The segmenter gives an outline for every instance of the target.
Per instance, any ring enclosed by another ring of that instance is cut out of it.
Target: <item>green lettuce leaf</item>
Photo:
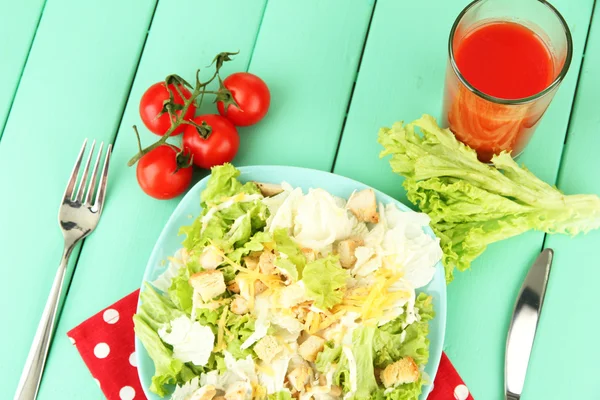
[[[240,175],[240,171],[228,163],[211,168],[211,175],[207,183],[207,188],[201,193],[201,200],[205,209],[207,205],[212,205],[220,203],[223,198],[227,198],[239,193],[256,194],[260,194],[260,191],[254,183],[250,182],[243,184],[236,178]]]
[[[420,378],[417,382],[406,384],[401,385],[394,387],[392,391],[386,394],[384,388],[380,388],[372,394],[371,399],[376,400],[417,400],[422,392],[422,388],[424,381]]]
[[[133,319],[134,323],[134,330],[136,335],[141,341],[155,365],[155,371],[150,388],[151,391],[162,397],[166,396],[165,384],[174,384],[178,382],[178,377],[184,366],[182,362],[174,358],[171,350],[163,343],[155,330],[149,325],[144,320],[140,315],[134,315]]]
[[[325,343],[323,351],[317,354],[317,357],[315,363],[318,371],[322,373],[326,372],[330,366],[339,362],[342,352],[341,346],[336,345],[334,341],[329,341]]]
[[[193,289],[189,282],[190,275],[187,268],[183,267],[179,269],[178,275],[173,278],[171,285],[167,291],[168,296],[176,307],[188,315],[191,315],[192,307]]]
[[[282,257],[277,257],[274,262],[274,265],[282,270],[290,277],[293,282],[297,282],[299,274],[296,266],[290,259],[280,258]]]
[[[375,354],[374,359],[375,367],[382,368],[404,357],[409,356],[420,366],[426,365],[429,357],[429,340],[427,336],[429,332],[429,322],[434,316],[432,297],[421,292],[417,297],[415,303],[415,310],[418,312],[419,320],[414,322],[403,329],[402,327],[407,319],[404,313],[394,320],[378,328],[375,333],[374,337],[373,346]],[[406,331],[404,340],[401,339],[403,330]]]
[[[341,302],[343,297],[343,293],[340,289],[345,287],[346,281],[349,276],[348,272],[340,266],[338,256],[329,255],[328,257],[319,259],[309,263],[304,268],[302,280],[306,287],[307,297],[314,301],[315,306],[321,308],[329,308]]]
[[[241,350],[241,346],[254,332],[255,319],[250,314],[240,315],[229,313],[227,319],[226,325],[229,333],[226,338],[227,346],[227,351],[231,353],[236,359],[241,359],[253,354],[253,350],[249,348]]]
[[[290,400],[292,399],[291,394],[288,390],[284,390],[268,395],[267,399],[270,400]]]
[[[299,246],[294,242],[288,234],[287,229],[283,228],[274,230],[273,237],[275,241],[277,251],[286,255],[288,260],[294,264],[298,277],[295,279],[301,278],[305,266],[307,261]]]
[[[261,231],[257,231],[243,246],[239,247],[227,254],[228,258],[240,264],[242,258],[252,252],[258,252],[264,250],[264,243],[272,242],[273,240],[272,236],[267,232]]]
[[[191,225],[181,227],[179,233],[187,236],[182,245],[193,254],[199,254],[203,247],[212,242],[227,253],[236,248],[244,245],[253,234],[263,229],[268,217],[268,208],[260,200],[248,201],[235,201],[228,207],[215,211],[210,211],[213,206],[219,205],[223,200],[238,194],[244,193],[249,195],[260,194],[260,190],[254,183],[250,182],[243,184],[236,179],[240,173],[230,163],[213,168],[205,190],[201,194],[201,205],[203,209],[201,215],[193,221]],[[237,219],[246,216],[243,221],[231,229]],[[202,218],[210,212],[212,216],[206,221],[202,222]]]
[[[404,186],[407,191],[408,199],[431,217],[433,230],[441,240],[447,281],[452,281],[454,269],[465,270],[491,243],[517,235],[532,229],[552,233],[560,233],[572,235],[600,228],[600,197],[593,195],[565,195],[555,188],[539,179],[524,167],[519,166],[507,152],[492,157],[492,166],[479,161],[475,151],[458,141],[449,129],[440,129],[433,117],[425,115],[407,126],[401,122],[380,130],[378,140],[384,148],[380,156],[392,155],[390,162],[393,171],[405,177]]]
[[[141,305],[138,313],[151,328],[156,331],[164,324],[169,322],[174,319],[183,315],[183,312],[177,308],[175,304],[166,296],[156,291],[153,286],[146,282],[144,282],[144,289],[140,293],[140,297]]]
[[[379,388],[375,377],[373,359],[373,342],[376,330],[376,327],[360,327],[353,332],[352,345],[352,352],[356,362],[357,372],[357,390],[354,395],[354,399],[369,399],[372,392]]]

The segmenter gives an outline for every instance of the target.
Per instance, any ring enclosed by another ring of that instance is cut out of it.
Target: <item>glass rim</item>
[[[572,58],[573,46],[571,32],[564,18],[557,9],[545,0],[535,0],[545,6],[558,18],[566,38],[567,44],[567,50],[564,63],[556,78],[545,88],[536,94],[526,97],[515,99],[506,99],[489,95],[479,90],[469,83],[461,73],[455,61],[453,45],[453,41],[458,25],[466,13],[475,5],[486,0],[474,0],[466,6],[457,17],[450,32],[448,44],[450,63],[459,80],[472,92],[484,99],[495,103],[509,105],[516,105],[528,103],[537,100],[550,92],[559,85],[567,74]]]

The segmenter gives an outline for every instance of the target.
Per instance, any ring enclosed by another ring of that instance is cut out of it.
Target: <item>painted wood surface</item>
[[[0,14],[0,33],[15,37],[0,47],[0,126],[6,124],[0,143],[0,248],[12,270],[9,284],[0,296],[0,301],[20,307],[5,307],[7,320],[16,321],[20,329],[0,330],[0,341],[11,344],[0,349],[0,359],[15,360],[14,364],[0,362],[0,399],[12,396],[63,247],[56,220],[57,207],[78,149],[84,137],[115,143],[107,204],[98,229],[73,257],[72,267],[77,264],[56,333],[40,394],[40,399],[97,399],[103,396],[64,333],[88,317],[138,287],[153,244],[178,200],[156,201],[143,194],[136,184],[134,169],[125,165],[137,146],[130,126],[137,123],[146,144],[157,138],[142,127],[137,110],[141,94],[151,84],[174,72],[191,79],[198,67],[204,70],[218,51],[241,51],[222,73],[248,70],[261,76],[271,88],[272,104],[268,115],[258,126],[240,129],[241,149],[235,164],[287,164],[329,170],[364,182],[406,201],[400,179],[378,155],[381,149],[376,140],[378,129],[399,120],[411,121],[424,113],[440,116],[449,28],[467,0],[402,2],[393,0],[312,1],[262,0],[159,0],[84,2],[61,0],[30,0],[1,6],[14,12]],[[600,241],[598,231],[571,239],[532,232],[491,246],[469,271],[458,275],[449,288],[448,328],[445,349],[477,399],[502,399],[503,390],[503,358],[506,332],[515,297],[527,269],[543,245],[556,249],[556,258],[525,393],[530,399],[593,398],[597,395],[594,372],[600,350],[593,341],[600,324],[591,314],[595,298],[590,282],[597,280],[599,263],[593,252]],[[596,12],[582,63],[594,0],[581,0],[575,8],[568,0],[554,0],[556,6],[570,25],[575,43],[572,67],[520,162],[567,193],[600,193],[600,134],[598,75],[600,71],[600,14]],[[216,112],[209,100],[202,109],[203,114]],[[578,381],[577,385],[547,383],[551,382]],[[175,10],[187,18],[176,19]]]
[[[0,44],[0,139],[16,91],[20,80],[21,74],[31,46],[44,5],[45,0],[25,0],[20,4],[10,0],[0,0],[0,9],[5,10],[0,13],[0,35],[3,39]]]
[[[0,143],[0,187],[2,191],[0,210],[0,251],[5,258],[3,271],[10,271],[9,282],[0,296],[0,302],[5,305],[4,319],[17,329],[0,329],[0,340],[8,345],[0,347],[0,399],[12,398],[27,354],[62,253],[63,243],[57,220],[58,208],[77,154],[85,137],[112,142],[118,126],[137,64],[154,3],[147,0],[135,0],[122,4],[117,0],[98,2],[82,2],[74,0],[48,0]],[[76,263],[78,250],[71,256],[71,266]],[[74,366],[73,374],[81,373]]]

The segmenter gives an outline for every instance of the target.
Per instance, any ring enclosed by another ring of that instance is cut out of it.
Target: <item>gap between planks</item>
[[[372,22],[375,11],[377,4],[377,0],[374,0],[372,8],[364,38],[360,56],[357,64],[354,78],[351,91],[347,101],[347,105],[343,121],[341,126],[337,144],[334,157],[330,168],[330,172],[333,173],[334,171],[344,132],[346,124],[356,85],[356,82],[358,78],[363,57],[367,43]]]
[[[30,42],[27,54],[21,68],[21,71],[17,80],[17,84],[14,89],[10,102],[9,108],[4,121],[0,130],[0,142],[9,119],[16,96],[20,86],[24,71],[28,61],[37,33],[42,17],[44,13],[47,0],[44,0],[35,28],[34,33]]]
[[[582,60],[579,67],[576,84],[571,104],[571,108],[564,139],[564,143],[559,160],[559,164],[554,181],[555,181],[555,186],[558,187],[559,181],[567,147],[567,143],[575,109],[577,105],[577,98],[580,82],[585,61],[585,56],[592,27],[593,19],[597,4],[597,0],[594,0],[587,29],[582,55]],[[549,235],[545,232],[541,247],[541,252],[546,246],[546,242]]]

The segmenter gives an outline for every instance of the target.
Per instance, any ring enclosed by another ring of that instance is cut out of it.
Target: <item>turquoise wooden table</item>
[[[328,0],[219,0],[108,0],[93,2],[70,0],[2,0],[0,61],[0,249],[2,264],[0,351],[0,399],[12,398],[62,250],[62,240],[55,216],[74,158],[85,137],[115,143],[107,201],[100,226],[75,252],[71,259],[68,289],[41,388],[40,399],[101,399],[102,394],[65,333],[88,317],[137,288],[155,240],[178,200],[158,201],[147,197],[137,186],[134,170],[125,165],[137,147],[130,125],[140,124],[137,108],[141,94],[151,84],[174,72],[190,79],[198,67],[204,68],[217,52],[241,50],[224,72],[249,71],[260,75],[271,87],[272,103],[268,116],[258,126],[240,129],[242,144],[234,164],[286,164],[327,170],[365,182],[400,199],[405,199],[400,178],[391,172],[387,162],[378,158],[377,130],[398,120],[412,121],[423,113],[440,114],[449,29],[456,16],[468,1]],[[477,400],[502,399],[505,337],[514,300],[527,269],[542,247],[554,247],[556,256],[523,399],[599,399],[598,373],[600,320],[596,316],[600,231],[572,239],[532,232],[491,246],[470,271],[460,274],[449,286],[448,322],[445,349]],[[537,175],[568,193],[600,193],[600,79],[600,10],[593,14],[595,0],[553,1],[568,22],[574,38],[574,56],[569,73],[521,160]],[[154,139],[149,132],[143,135],[147,143]],[[215,112],[208,103],[203,112]]]

